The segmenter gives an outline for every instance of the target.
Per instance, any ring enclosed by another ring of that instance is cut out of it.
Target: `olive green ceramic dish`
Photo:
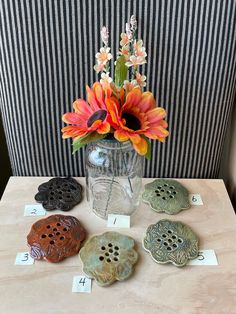
[[[181,184],[177,180],[161,179],[157,179],[152,182],[145,185],[145,189],[142,195],[142,198],[144,202],[149,204],[152,209],[157,212],[164,212],[168,214],[176,214],[182,210],[190,208],[189,193],[187,189]]]
[[[199,240],[190,227],[186,225],[179,221],[172,221],[164,219],[159,221],[155,224],[150,225],[146,230],[146,234],[143,240],[143,246],[146,251],[149,252],[154,261],[161,264],[170,263],[180,267],[186,265],[188,261],[197,257],[198,255],[198,244]]]

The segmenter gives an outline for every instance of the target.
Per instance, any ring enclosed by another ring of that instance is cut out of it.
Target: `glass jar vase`
[[[107,219],[108,214],[116,214],[131,215],[139,205],[141,188],[142,186],[143,162],[143,158],[133,149],[132,145],[129,141],[120,143],[114,139],[105,139],[97,142],[93,142],[87,145],[86,150],[86,189],[87,199],[96,215],[102,218]]]

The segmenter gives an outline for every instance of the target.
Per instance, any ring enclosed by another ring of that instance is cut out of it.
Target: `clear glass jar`
[[[86,152],[86,189],[87,199],[96,215],[102,218],[107,219],[108,214],[118,214],[131,215],[139,205],[141,188],[142,186],[143,162],[143,158],[133,149],[132,145],[129,141],[121,143],[113,139],[105,139],[97,142],[93,142],[87,145]]]

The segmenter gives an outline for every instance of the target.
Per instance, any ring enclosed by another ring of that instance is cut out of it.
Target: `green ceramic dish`
[[[198,244],[199,240],[190,227],[178,221],[172,221],[164,219],[159,221],[155,224],[151,225],[147,228],[146,234],[143,240],[143,246],[146,251],[149,252],[154,261],[161,264],[170,263],[180,267],[186,265],[188,261],[197,257],[198,255]]]
[[[176,214],[182,210],[190,208],[189,193],[187,189],[176,180],[157,179],[152,182],[145,185],[145,189],[142,195],[142,198],[144,202],[149,204],[152,209],[157,212],[164,212],[168,214]]]
[[[120,234],[116,232],[107,232],[100,235],[92,237],[85,245],[80,251],[80,256],[83,263],[83,270],[86,275],[90,278],[94,278],[100,286],[107,286],[111,284],[116,280],[121,281],[126,279],[132,275],[133,271],[133,265],[137,262],[138,258],[138,254],[134,249],[134,240],[130,237]]]

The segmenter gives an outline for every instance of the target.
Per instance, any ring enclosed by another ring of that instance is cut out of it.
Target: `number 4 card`
[[[72,291],[73,292],[90,293],[91,293],[91,279],[88,278],[84,276],[74,276],[73,280]]]

